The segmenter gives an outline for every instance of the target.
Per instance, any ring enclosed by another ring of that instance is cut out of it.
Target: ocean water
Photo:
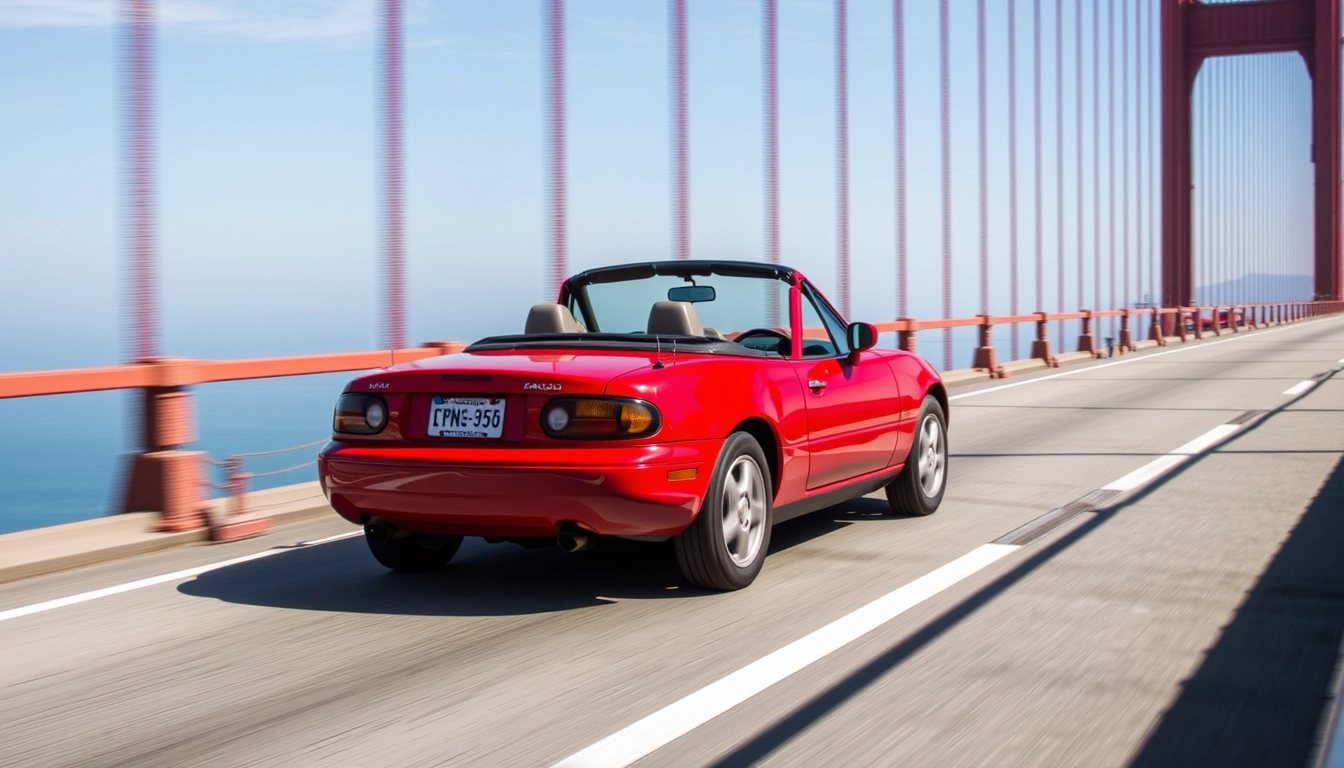
[[[0,401],[0,534],[116,514],[129,455],[135,450],[136,392],[104,392]],[[342,387],[358,373],[340,373],[194,386],[198,440],[186,449],[203,451],[219,462],[236,453],[275,450],[326,439],[330,434],[332,408]],[[319,447],[248,460],[246,468],[255,474],[312,462]],[[953,333],[953,368],[969,367],[976,342],[975,328],[962,328]],[[254,480],[251,487],[258,490],[317,479],[312,465],[294,471]],[[940,368],[943,348],[941,330],[918,333],[918,352]],[[1001,361],[1011,360],[1008,328],[999,328],[995,338]],[[1034,328],[1026,323],[1020,328],[1020,354],[1028,353]],[[1070,323],[1065,336],[1070,349],[1076,340],[1077,328]],[[879,346],[894,347],[895,334],[883,334]],[[212,469],[211,480],[223,482],[219,469]]]
[[[0,533],[90,519],[117,512],[129,455],[134,451],[136,392],[102,392],[0,401]],[[194,388],[198,441],[186,449],[205,451],[212,459],[222,460],[236,453],[275,450],[329,438],[332,409],[342,386],[357,373],[342,373],[202,385]],[[246,469],[254,474],[312,462],[320,446],[299,451],[247,460]],[[317,479],[314,466],[255,480],[251,487],[257,490]],[[222,483],[221,471],[212,469],[209,479]]]

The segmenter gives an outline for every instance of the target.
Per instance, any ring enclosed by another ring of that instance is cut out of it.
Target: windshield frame
[[[790,339],[790,353],[786,359],[803,360],[802,302],[808,299],[804,296],[804,285],[820,313],[828,313],[844,327],[849,324],[817,288],[799,272],[789,267],[758,262],[683,260],[674,261],[631,263],[587,270],[568,278],[560,287],[557,303],[566,306],[576,306],[588,319],[595,316],[585,288],[593,284],[616,283],[661,276],[704,277],[717,275],[731,277],[750,277],[779,280],[788,284],[788,326]],[[835,340],[838,346],[845,345],[847,339]],[[840,357],[847,353],[841,349]]]

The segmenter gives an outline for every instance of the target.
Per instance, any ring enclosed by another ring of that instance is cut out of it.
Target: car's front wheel
[[[681,572],[690,581],[703,588],[724,591],[740,589],[749,585],[760,572],[769,546],[772,518],[772,484],[767,463],[761,447],[751,435],[740,432],[728,436],[715,467],[706,497],[694,522],[673,540]]]
[[[921,408],[912,445],[903,470],[886,488],[886,495],[893,512],[900,515],[927,516],[938,509],[946,489],[948,448],[947,442],[946,419],[941,405],[933,395],[926,395]]]
[[[380,564],[392,570],[402,572],[426,572],[440,569],[450,561],[462,543],[463,537],[454,535],[429,535],[412,533],[385,523],[371,521],[364,526],[365,538],[371,553]]]

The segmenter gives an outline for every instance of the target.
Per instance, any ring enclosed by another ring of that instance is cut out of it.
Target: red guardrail
[[[46,371],[0,373],[0,399],[131,389],[143,390],[141,453],[137,454],[121,508],[125,511],[160,511],[160,531],[194,530],[209,525],[216,539],[252,535],[266,526],[234,515],[223,521],[206,521],[201,488],[214,485],[203,478],[208,456],[180,448],[196,440],[190,386],[211,383],[363,370],[423,359],[462,350],[464,342],[430,342],[418,348],[241,360],[147,359],[110,367]],[[1115,317],[1121,320],[1117,347],[1122,351],[1134,350],[1132,319],[1148,317],[1148,339],[1165,346],[1168,338],[1201,338],[1208,331],[1215,335],[1335,313],[1344,312],[1344,301],[1318,301],[1089,311],[926,320],[904,318],[875,325],[880,332],[897,332],[900,348],[914,352],[916,332],[961,327],[979,327],[979,341],[971,368],[996,378],[1007,375],[997,361],[992,335],[994,326],[1034,322],[1037,327],[1030,357],[1057,366],[1047,333],[1049,322],[1081,320],[1078,351],[1100,356],[1092,330],[1097,318]],[[238,456],[227,462],[231,471],[226,486],[240,495],[245,482]]]

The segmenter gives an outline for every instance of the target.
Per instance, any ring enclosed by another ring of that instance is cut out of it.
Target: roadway
[[[1,586],[0,765],[74,766],[537,765],[638,761],[638,766],[1305,765],[1314,747],[1344,627],[1344,319],[1327,319],[1132,355],[1098,364],[953,390],[949,492],[939,513],[919,520],[884,516],[884,501],[861,499],[779,526],[763,574],[751,588],[732,594],[697,593],[681,584],[669,546],[623,543],[574,555],[469,540],[447,572],[423,577],[383,572],[356,537],[306,544],[355,530],[336,518],[285,527],[262,539],[164,552]]]

